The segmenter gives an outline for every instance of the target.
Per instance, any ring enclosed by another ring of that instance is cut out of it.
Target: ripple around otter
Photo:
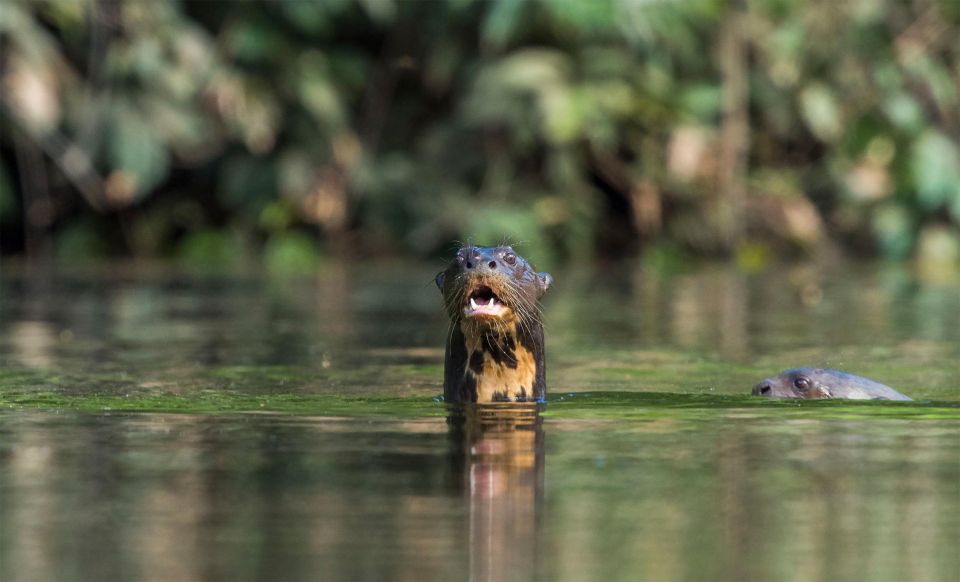
[[[38,279],[4,270],[0,295],[0,580],[132,581],[162,578],[179,581],[252,580],[500,579],[573,580],[808,579],[949,580],[960,567],[955,543],[960,535],[960,285],[917,280],[904,270],[885,268],[789,269],[748,276],[716,267],[668,277],[623,267],[614,272],[554,271],[557,283],[545,305],[550,394],[538,416],[528,409],[463,414],[440,401],[445,324],[428,267],[332,268],[313,279],[275,282],[257,277],[198,278],[161,272],[115,277],[77,273]],[[797,365],[828,365],[876,378],[917,399],[913,402],[774,401],[746,395],[757,379]],[[810,284],[823,290],[817,303],[804,303]]]

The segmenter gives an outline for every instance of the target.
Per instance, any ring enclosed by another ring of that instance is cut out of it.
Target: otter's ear
[[[553,278],[550,274],[545,272],[540,272],[542,273],[537,273],[537,287],[541,297],[553,283]]]
[[[445,273],[443,272],[439,272],[435,278],[435,282],[437,286],[441,291],[442,293],[445,277]]]

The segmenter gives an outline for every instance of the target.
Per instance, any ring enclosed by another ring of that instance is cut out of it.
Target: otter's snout
[[[486,249],[473,248],[458,257],[462,271],[482,274],[494,272],[501,266],[498,258],[493,251],[496,249],[485,250]]]
[[[772,395],[773,387],[771,382],[765,380],[753,387],[752,391],[752,395],[767,396]]]

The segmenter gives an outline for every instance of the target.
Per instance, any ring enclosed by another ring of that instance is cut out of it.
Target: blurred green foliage
[[[960,6],[953,0],[751,0],[587,0],[409,2],[398,0],[300,0],[199,2],[146,0],[7,0],[0,16],[3,131],[0,140],[0,241],[6,254],[43,252],[179,256],[200,264],[231,264],[259,256],[278,271],[313,268],[322,252],[441,254],[456,240],[482,243],[513,242],[542,261],[670,248],[669,256],[689,254],[747,256],[814,251],[830,238],[853,250],[900,258],[930,249],[943,258],[960,256]]]

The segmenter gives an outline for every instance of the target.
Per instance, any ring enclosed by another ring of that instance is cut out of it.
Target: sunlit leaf
[[[960,89],[957,85],[957,74],[955,69],[946,64],[938,57],[925,52],[917,54],[907,62],[908,69],[926,85],[926,92],[934,101],[939,109],[946,111],[956,109],[960,103]]]
[[[716,119],[720,111],[721,103],[721,89],[720,85],[699,84],[685,90],[681,97],[681,103],[686,113],[698,121],[710,121]]]
[[[276,273],[287,274],[308,273],[314,271],[320,262],[316,239],[301,232],[285,232],[271,237],[266,243],[263,253],[263,262],[268,271]]]
[[[341,126],[346,120],[337,89],[331,82],[328,65],[324,56],[316,51],[308,51],[299,58],[297,69],[296,88],[300,101],[306,110],[321,124],[335,128]]]
[[[314,2],[299,0],[281,0],[278,4],[281,11],[291,24],[304,31],[315,34],[326,34],[334,24],[334,14],[337,8],[330,5],[338,3],[334,0],[329,0],[322,2]],[[347,0],[341,0],[341,4]]]
[[[942,134],[934,130],[928,130],[915,142],[911,154],[911,165],[918,198],[922,205],[928,209],[934,209],[944,204],[954,202],[955,198],[960,197],[960,153],[955,143]]]
[[[948,228],[941,225],[930,225],[921,230],[917,246],[917,255],[920,260],[932,265],[940,265],[944,267],[955,266],[960,266],[960,230]]]
[[[819,139],[826,141],[832,141],[840,135],[842,129],[840,109],[835,97],[829,88],[821,84],[815,84],[807,87],[800,94],[801,111],[808,127]]]
[[[397,6],[395,0],[357,0],[373,21],[383,25],[389,24],[395,18],[397,11]]]
[[[75,30],[83,26],[88,15],[88,12],[93,5],[86,2],[78,2],[74,0],[48,0],[42,7],[50,19],[57,23],[57,25],[69,30]]]
[[[509,39],[515,28],[519,23],[522,9],[528,4],[527,0],[491,0],[483,22],[482,34],[485,41],[495,46],[505,44]]]
[[[597,32],[615,29],[619,25],[620,17],[618,6],[618,0],[602,0],[580,1],[558,0],[542,0],[542,4],[557,21],[567,26],[572,26],[588,32]]]
[[[162,98],[157,95],[149,95],[141,102],[152,132],[161,138],[177,156],[190,161],[196,161],[220,151],[222,137],[212,119],[203,112],[181,103]]]
[[[885,105],[885,109],[890,120],[899,128],[906,131],[913,132],[922,128],[924,118],[922,109],[915,99],[908,94],[904,93],[898,93],[889,98]]]

